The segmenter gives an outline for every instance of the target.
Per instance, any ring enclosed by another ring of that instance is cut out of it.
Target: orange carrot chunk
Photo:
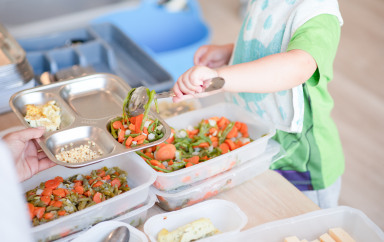
[[[102,194],[100,192],[96,192],[94,196],[93,197],[93,201],[96,203],[100,203],[102,200]]]

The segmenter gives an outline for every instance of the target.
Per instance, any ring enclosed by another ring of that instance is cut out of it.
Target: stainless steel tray
[[[147,148],[164,142],[171,134],[171,129],[163,119],[154,112],[150,112],[149,117],[154,119],[158,119],[162,125],[164,136],[159,140],[146,144],[131,148],[127,148],[114,139],[109,130],[109,122],[118,116],[122,115],[122,108],[123,102],[128,92],[131,88],[127,83],[115,75],[107,74],[96,74],[25,90],[14,94],[10,100],[10,105],[12,109],[24,125],[29,127],[29,124],[24,119],[26,112],[25,104],[32,104],[39,105],[55,99],[57,105],[61,108],[61,122],[59,130],[53,131],[47,131],[38,142],[42,149],[52,161],[59,165],[75,168],[84,166],[96,163],[111,157]],[[90,148],[96,151],[100,149],[103,153],[99,158],[80,163],[70,163],[59,161],[54,155],[61,153],[61,148],[72,143],[74,148],[83,145],[89,145],[89,141],[96,144]]]

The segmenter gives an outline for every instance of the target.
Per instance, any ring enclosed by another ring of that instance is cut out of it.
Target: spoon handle
[[[223,78],[219,77],[214,77],[216,78],[209,79],[204,81],[204,83],[208,83],[208,85],[204,90],[202,93],[214,91],[221,89],[224,85],[225,84],[225,80]],[[157,93],[156,96],[157,99],[162,98],[166,98],[175,96],[175,95],[172,90],[170,91],[159,93]]]

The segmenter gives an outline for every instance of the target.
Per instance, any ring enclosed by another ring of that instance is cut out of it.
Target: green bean
[[[84,200],[83,202],[82,200],[78,206],[78,209],[79,211],[85,208],[87,204],[88,201]]]
[[[219,144],[221,144],[225,141],[226,137],[228,134],[232,129],[235,123],[234,122],[230,122],[225,129],[221,135],[220,137],[219,135]]]
[[[46,208],[46,212],[48,212],[60,210],[60,208],[59,207],[49,206]]]

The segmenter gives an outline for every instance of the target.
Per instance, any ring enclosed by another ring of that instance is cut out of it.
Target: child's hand
[[[200,47],[196,52],[194,58],[194,63],[195,65],[199,65],[206,66],[212,68],[217,68],[222,66],[228,64],[233,50],[233,44],[228,44],[226,45],[205,45]]]
[[[204,91],[205,88],[210,84],[209,80],[212,78],[218,77],[218,72],[213,69],[209,68],[205,66],[194,66],[188,70],[183,74],[179,77],[173,88],[173,91],[175,95],[173,99],[174,102],[177,102],[194,97],[198,94]],[[204,93],[204,95],[199,95],[199,97],[207,96],[214,93]]]

